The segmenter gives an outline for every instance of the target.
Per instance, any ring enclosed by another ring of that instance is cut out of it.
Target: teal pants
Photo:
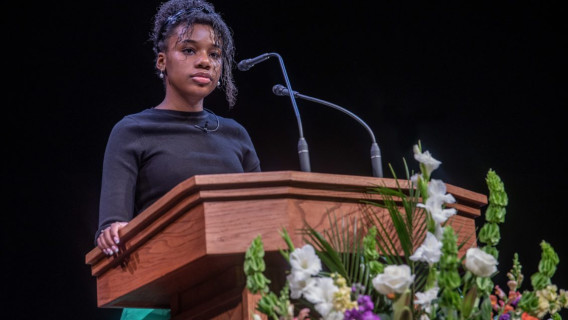
[[[170,320],[170,309],[159,309],[137,308],[125,308],[122,313],[121,320]]]

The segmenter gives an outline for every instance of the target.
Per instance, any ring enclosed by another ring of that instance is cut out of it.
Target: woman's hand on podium
[[[98,247],[106,254],[110,256],[119,252],[119,248],[120,240],[118,231],[128,224],[128,222],[114,222],[107,228],[102,231],[99,236],[97,240]]]

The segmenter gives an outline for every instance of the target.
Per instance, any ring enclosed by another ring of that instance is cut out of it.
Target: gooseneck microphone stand
[[[295,91],[291,91],[283,86],[278,84],[274,86],[272,90],[275,95],[282,96],[288,95],[300,98],[306,100],[325,105],[340,111],[348,115],[354,119],[366,129],[370,136],[372,141],[371,150],[371,155],[372,173],[374,177],[383,177],[383,172],[381,160],[381,152],[379,147],[376,141],[374,134],[368,125],[361,119],[353,113],[346,109],[335,104],[319,99],[301,94]]]
[[[272,57],[277,57],[289,92],[289,95],[297,121],[299,131],[298,152],[301,171],[307,172],[311,171],[309,154],[308,145],[304,137],[301,119],[295,99],[285,67],[282,57],[277,53],[266,53],[257,57],[243,60],[237,64],[238,69],[242,71],[248,70],[257,63],[264,61]]]

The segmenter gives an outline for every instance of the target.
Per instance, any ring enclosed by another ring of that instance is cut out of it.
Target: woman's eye
[[[195,53],[195,50],[191,48],[185,48],[181,50],[183,51],[182,52],[187,54],[191,54]]]

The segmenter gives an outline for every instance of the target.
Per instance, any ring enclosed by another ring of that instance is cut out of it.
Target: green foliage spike
[[[481,229],[478,235],[478,241],[487,245],[481,248],[486,252],[493,255],[498,260],[498,251],[496,247],[501,238],[500,231],[498,224],[504,223],[505,219],[506,209],[508,202],[508,198],[504,188],[504,184],[501,179],[494,170],[490,169],[486,176],[486,183],[489,190],[489,205],[485,212],[485,216],[486,222]]]
[[[377,228],[373,225],[368,231],[366,236],[363,239],[363,255],[368,267],[369,271],[369,277],[373,278],[384,271],[384,265],[378,261],[380,256],[377,250],[377,239],[376,241],[377,233]]]
[[[494,170],[490,169],[486,177],[486,182],[490,192],[489,202],[496,205],[504,207],[508,205],[508,197],[505,191],[504,185],[500,177],[496,174]]]
[[[485,215],[486,221],[496,223],[505,223],[506,208],[498,205],[493,204],[493,205],[488,206],[487,211],[486,209]]]
[[[496,223],[488,223],[484,224],[479,233],[478,237],[480,242],[486,243],[489,246],[496,246],[499,242],[501,237],[499,227]]]
[[[541,246],[542,252],[541,256],[541,260],[538,267],[539,272],[550,278],[554,275],[557,266],[559,262],[559,258],[552,246],[545,241],[541,241]]]
[[[247,277],[246,286],[253,293],[264,292],[268,292],[269,288],[268,287],[270,280],[264,276],[263,272],[265,271],[266,267],[264,260],[264,250],[260,234],[251,243],[245,254],[244,268],[244,272]]]
[[[462,304],[460,295],[457,289],[461,286],[461,278],[458,271],[460,264],[458,257],[457,238],[452,228],[445,227],[442,240],[442,256],[440,260],[440,266],[439,283],[441,292],[440,305],[442,308],[455,310],[460,308]],[[446,314],[447,317],[452,317],[452,314]]]
[[[550,244],[542,240],[541,245],[542,254],[541,252],[541,259],[538,266],[538,272],[537,272],[531,276],[531,284],[535,290],[539,290],[544,289],[547,285],[551,284],[551,278],[554,274],[556,270],[556,267],[559,262],[558,256]]]
[[[531,315],[534,316],[536,315],[536,310],[538,310],[538,298],[534,292],[528,291],[524,292],[518,304],[519,309],[520,308]]]

